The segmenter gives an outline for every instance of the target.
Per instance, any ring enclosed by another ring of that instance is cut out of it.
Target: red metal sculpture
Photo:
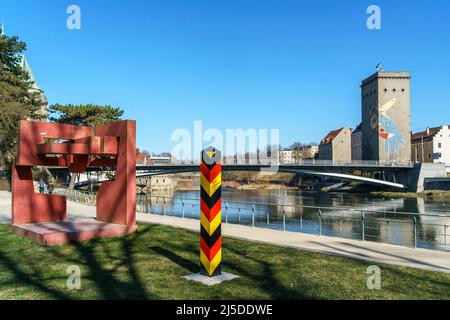
[[[125,235],[134,232],[136,228],[135,214],[136,210],[136,186],[135,182],[136,170],[136,121],[120,121],[94,127],[80,126],[31,121],[21,121],[19,131],[19,149],[16,163],[13,167],[12,182],[12,230],[20,235],[28,237],[43,244],[52,245],[77,240],[85,240],[97,237]],[[71,173],[81,173],[88,167],[113,167],[117,170],[115,180],[102,183],[97,196],[96,219],[78,219],[67,221],[66,196],[35,193],[32,178],[32,166],[67,167]]]

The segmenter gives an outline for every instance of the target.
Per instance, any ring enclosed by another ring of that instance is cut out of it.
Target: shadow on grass
[[[250,256],[241,251],[230,246],[224,248],[227,252],[231,252],[240,257],[243,261],[242,263],[234,262],[237,259],[227,259],[223,261],[223,265],[224,271],[231,271],[250,283],[251,286],[257,288],[261,292],[266,294],[272,299],[282,300],[285,299],[313,299],[318,298],[311,294],[304,294],[305,288],[300,289],[290,288],[283,284],[277,277],[277,273],[272,263]],[[156,246],[152,246],[151,249],[156,253],[165,257],[179,266],[186,269],[191,273],[199,272],[200,268],[199,261],[194,262],[181,256],[170,250]],[[178,251],[189,252],[191,255],[198,256],[199,249],[192,245],[172,247]],[[230,285],[236,284],[231,282]]]
[[[199,264],[191,261],[180,256],[169,250],[162,248],[158,246],[153,246],[149,248],[151,249],[156,253],[165,257],[174,263],[186,269],[190,272],[192,273],[199,272],[200,268]]]
[[[47,260],[56,263],[63,261],[67,267],[71,264],[86,268],[81,275],[81,280],[89,280],[93,282],[95,290],[93,298],[108,299],[131,299],[135,300],[146,299],[158,299],[147,292],[146,287],[139,274],[136,264],[135,254],[133,250],[140,238],[152,227],[147,226],[133,234],[120,238],[107,240],[116,244],[119,249],[114,257],[110,249],[103,253],[105,246],[104,240],[96,239],[89,241],[75,241],[62,246],[46,247],[45,254],[49,254],[57,260]],[[25,251],[32,246],[41,247],[27,239],[20,239],[21,243],[17,247],[16,251],[7,250],[2,251],[0,247],[0,265],[13,277],[7,282],[3,282],[3,285],[8,284],[22,285],[35,290],[39,293],[54,299],[71,299],[77,297],[77,290],[72,291],[66,288],[66,282],[69,275],[63,270],[54,271],[50,262],[43,267],[32,263],[36,258]],[[68,256],[59,252],[72,248],[76,251]],[[47,283],[51,280],[61,280],[56,286]]]
[[[362,253],[357,254],[353,251],[346,250],[331,245],[315,242],[315,243],[332,249],[333,255],[336,252],[341,252],[350,256],[346,259],[350,259],[355,263],[365,266],[372,265],[382,265],[381,270],[384,275],[387,273],[394,275],[397,282],[402,282],[401,286],[391,286],[390,291],[400,294],[407,292],[412,292],[416,290],[418,286],[421,286],[421,293],[426,293],[430,295],[435,295],[439,298],[446,299],[450,299],[450,283],[445,283],[437,280],[435,275],[439,272],[444,272],[448,273],[448,269],[441,266],[428,263],[422,260],[405,257],[383,251],[376,250],[355,244],[341,243],[344,246],[356,248],[388,257],[392,257],[406,262],[410,262],[440,270],[440,271],[431,272],[427,270],[420,270],[409,267],[403,267],[386,264],[380,264],[371,260],[371,255],[367,255]],[[361,260],[351,256],[361,256]],[[430,285],[434,286],[431,289]]]
[[[278,300],[300,299],[298,300],[319,299],[312,294],[305,294],[307,288],[296,289],[290,288],[283,284],[281,282],[277,277],[277,273],[272,263],[247,255],[243,252],[227,245],[226,250],[242,257],[246,260],[244,263],[236,263],[228,261],[224,263],[224,267],[228,267],[236,272],[236,274],[249,278],[254,285],[258,286],[260,290],[267,293],[271,299]],[[255,272],[255,269],[247,267],[252,263],[262,270],[261,272]]]
[[[59,299],[85,298],[108,299],[151,299],[170,298],[173,293],[168,290],[172,283],[180,283],[179,271],[174,265],[181,267],[191,273],[200,271],[199,256],[198,235],[192,232],[166,227],[142,224],[136,233],[120,238],[74,242],[61,246],[42,249],[42,247],[27,240],[17,238],[0,227],[0,238],[4,244],[0,248],[0,276],[6,281],[0,281],[1,286],[9,285],[13,296],[24,296],[23,289],[27,289],[29,293],[38,292],[40,297]],[[355,298],[414,297],[411,293],[420,291],[419,296],[443,298],[450,297],[448,281],[438,273],[431,273],[424,271],[393,266],[382,266],[382,289],[386,283],[386,290],[378,295],[369,295],[365,289],[365,271],[370,262],[339,257],[335,257],[324,259],[325,255],[305,252],[236,240],[227,239],[223,246],[224,250],[223,269],[236,274],[241,278],[204,290],[186,283],[186,289],[195,290],[192,295],[179,293],[179,297],[190,298],[229,298],[240,299],[244,298],[297,299]],[[89,282],[81,288],[90,288],[88,292],[74,292],[66,289],[67,274],[64,269],[71,264],[82,267],[82,283]],[[150,286],[148,274],[153,272],[162,272],[151,277],[153,282]],[[323,263],[310,263],[316,258],[327,262]],[[363,276],[355,277],[354,272],[362,272]],[[354,280],[361,281],[360,285],[355,285]],[[166,272],[170,274],[165,277],[159,277]],[[53,264],[59,264],[52,272]],[[162,286],[166,290],[158,290]]]
[[[0,265],[3,265],[6,269],[10,271],[14,278],[11,282],[16,286],[24,285],[25,286],[31,286],[35,289],[39,290],[44,293],[55,299],[69,299],[69,296],[63,292],[59,290],[54,289],[45,285],[47,279],[42,276],[42,272],[28,272],[20,268],[17,262],[12,259],[2,252],[0,250]]]
[[[122,258],[113,258],[110,249],[106,253],[108,260],[115,262],[115,266],[109,269],[102,265],[102,261],[97,257],[95,251],[96,247],[100,248],[104,251],[104,246],[99,245],[103,240],[95,239],[90,241],[78,242],[74,242],[69,245],[76,248],[88,269],[89,278],[95,282],[101,299],[131,299],[136,300],[156,298],[151,296],[147,291],[145,285],[140,276],[136,266],[136,260],[134,256],[133,248],[139,240],[152,227],[148,226],[139,231],[125,237],[115,239],[120,245],[120,250],[118,255]],[[121,275],[128,277],[129,281],[118,279],[114,274],[120,268],[127,270]]]

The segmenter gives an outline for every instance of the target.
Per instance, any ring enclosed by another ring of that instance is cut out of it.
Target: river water
[[[223,222],[245,224],[274,229],[325,235],[390,243],[407,246],[414,246],[433,249],[450,250],[450,202],[438,202],[419,197],[415,198],[387,198],[377,197],[366,194],[311,192],[294,189],[264,190],[222,190],[222,218]],[[154,193],[150,196],[142,195],[138,197],[138,205],[141,211],[199,219],[199,191],[175,191],[165,193]]]

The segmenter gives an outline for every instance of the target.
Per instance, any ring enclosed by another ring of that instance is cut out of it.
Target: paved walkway
[[[227,237],[252,241],[297,249],[307,251],[341,256],[369,261],[376,263],[381,263],[408,266],[423,269],[450,273],[450,252],[405,247],[382,243],[346,239],[342,238],[313,235],[301,233],[280,231],[268,229],[229,224],[222,224],[222,234]],[[137,213],[137,221],[170,226],[199,232],[199,220],[141,213]],[[68,201],[69,218],[77,216],[94,217],[96,208]],[[0,191],[0,221],[8,223],[10,218],[10,193]]]
[[[11,210],[11,196],[10,192],[0,191],[0,223],[8,223],[10,222]]]

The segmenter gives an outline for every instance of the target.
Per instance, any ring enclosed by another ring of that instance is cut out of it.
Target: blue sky
[[[192,131],[194,120],[202,120],[204,128],[280,129],[280,142],[284,146],[296,141],[306,142],[319,141],[329,130],[346,125],[354,128],[360,121],[360,81],[375,71],[376,64],[381,61],[384,70],[406,70],[412,73],[412,127],[413,131],[450,122],[450,0],[418,1],[363,1],[213,0],[131,0],[127,1],[111,0],[0,0],[0,20],[4,21],[7,35],[17,35],[28,44],[27,57],[40,86],[44,89],[50,103],[85,103],[110,104],[125,109],[125,118],[138,120],[138,147],[157,152],[170,151],[174,144],[169,138],[176,128],[185,128]],[[366,26],[366,9],[371,4],[380,5],[382,15],[382,30],[369,30]],[[66,25],[66,7],[76,3],[81,9],[81,30],[67,30]]]

